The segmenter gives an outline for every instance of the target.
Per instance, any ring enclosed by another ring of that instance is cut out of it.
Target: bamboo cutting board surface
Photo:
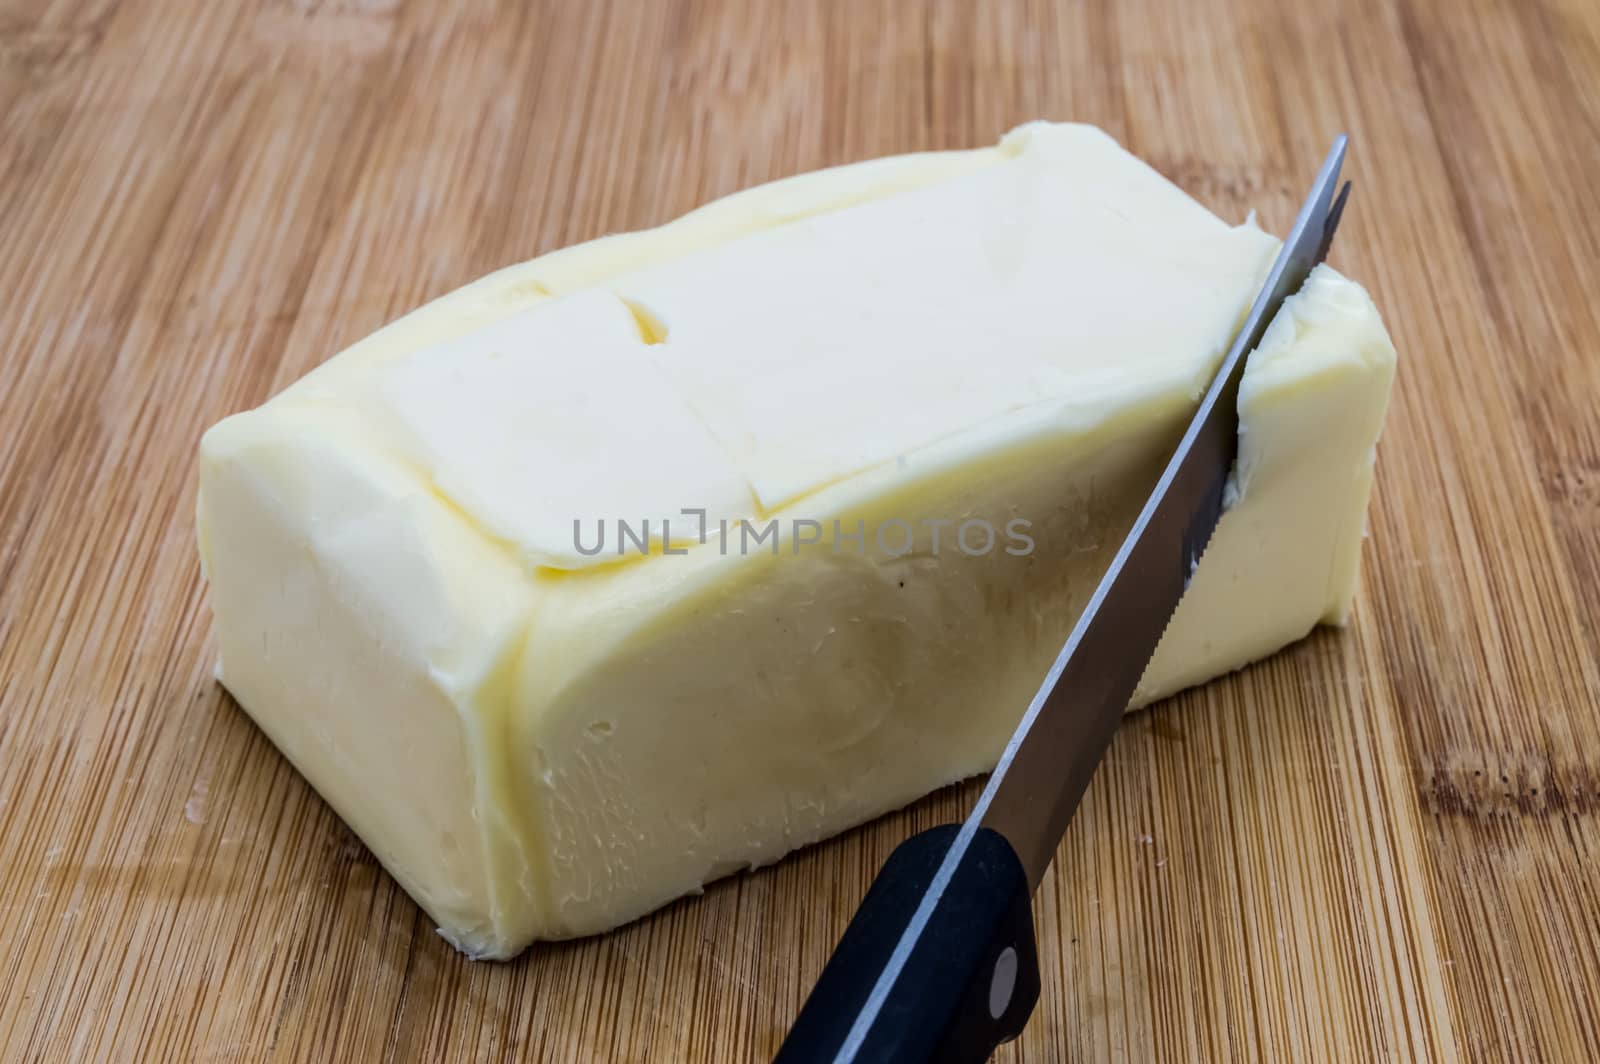
[[[499,266],[608,231],[660,223],[710,198],[774,177],[888,153],[987,144],[1012,125],[1039,116],[1094,121],[1226,217],[1254,208],[1280,234],[1333,133],[1349,129],[1356,194],[1333,259],[1374,291],[1401,353],[1353,625],[1128,720],[1036,899],[1046,990],[1026,1035],[999,1059],[1594,1059],[1600,1056],[1600,424],[1600,9],[1590,0],[1371,0],[1304,7],[1268,0],[987,3],[557,2],[0,0],[0,1055],[7,1059],[760,1061],[772,1052],[872,874],[899,838],[965,811],[977,787],[964,786],[606,936],[487,965],[461,959],[211,678],[214,643],[191,530],[198,435],[401,312]]]

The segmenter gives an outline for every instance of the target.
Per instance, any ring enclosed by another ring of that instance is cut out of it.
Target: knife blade
[[[1351,188],[1338,182],[1349,140],[1337,137],[1289,234],[1243,324],[1160,478],[1023,716],[967,821],[914,835],[893,852],[842,938],[778,1053],[777,1062],[980,1061],[1022,1030],[1039,994],[1039,979],[1029,899],[1042,878],[1219,520],[1238,442],[1237,392],[1247,359],[1284,301],[1326,255]]]

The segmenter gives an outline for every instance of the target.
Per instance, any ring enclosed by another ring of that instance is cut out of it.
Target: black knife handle
[[[979,828],[938,898],[925,926],[853,1057],[840,1056],[851,1030],[961,829],[951,824],[920,833],[900,845],[889,858],[842,937],[777,1056],[775,1064],[816,1064],[839,1061],[971,1064],[987,1060],[996,1047],[1021,1032],[1038,999],[1040,984],[1027,878],[1021,862],[1005,837],[989,828]]]

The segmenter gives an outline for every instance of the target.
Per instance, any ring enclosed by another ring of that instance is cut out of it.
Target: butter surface
[[[880,160],[750,189],[653,231],[607,238],[493,274],[379,331],[257,409],[214,426],[203,442],[198,532],[218,623],[222,681],[460,948],[479,956],[510,956],[531,941],[603,931],[739,868],[763,863],[990,766],[1154,478],[1269,266],[1277,242],[1252,226],[1227,226],[1092,128],[1033,124],[986,150]],[[1371,465],[1395,358],[1375,309],[1360,287],[1322,267],[1280,315],[1246,371],[1235,498],[1140,689],[1140,704],[1246,663],[1345,615],[1353,592]],[[581,544],[621,518],[654,529],[651,556]],[[987,551],[963,550],[962,523],[1002,533]],[[740,520],[781,530],[751,549]]]

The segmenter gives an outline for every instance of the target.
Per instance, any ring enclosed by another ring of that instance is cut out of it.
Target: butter
[[[1252,225],[1227,226],[1093,128],[1034,123],[987,150],[881,159],[750,189],[653,231],[610,237],[500,271],[420,309],[339,355],[260,408],[219,423],[203,439],[197,533],[217,621],[221,681],[461,950],[508,957],[535,940],[603,932],[731,872],[761,864],[990,767],[1143,499],[1238,326],[1278,244]],[[1372,302],[1357,285],[1322,266],[1273,322],[1240,387],[1241,449],[1226,515],[1139,689],[1139,705],[1269,654],[1322,623],[1342,623],[1353,595],[1372,464],[1395,356]]]

